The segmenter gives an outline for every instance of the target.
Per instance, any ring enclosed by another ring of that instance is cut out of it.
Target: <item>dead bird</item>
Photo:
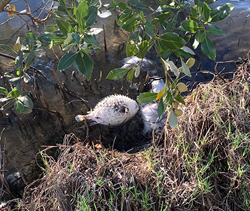
[[[164,128],[166,120],[167,120],[167,112],[164,112],[161,118],[158,118],[158,102],[154,101],[149,103],[143,104],[141,104],[140,107],[141,112],[143,121],[144,123],[144,128],[142,132],[144,134],[148,134],[152,132],[152,130],[156,131],[160,131]],[[163,89],[165,84],[164,80],[161,79],[156,77],[157,78],[153,78],[153,80],[151,83],[152,87],[150,91],[151,92],[158,93]]]
[[[80,122],[86,119],[88,122],[90,127],[91,126],[97,124],[105,125],[110,126],[115,126],[120,125],[124,123],[130,119],[136,114],[139,109],[139,106],[136,101],[126,96],[122,95],[111,95],[105,98],[96,105],[92,112],[91,112],[87,115],[77,115],[75,118],[77,122]]]

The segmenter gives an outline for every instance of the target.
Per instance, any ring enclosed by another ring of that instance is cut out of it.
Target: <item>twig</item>
[[[29,69],[34,70],[39,73],[45,78],[47,77],[38,69],[32,66],[30,67],[29,68]],[[5,54],[0,52],[0,56],[2,56],[10,59],[15,60],[15,57]],[[25,64],[25,62],[23,61],[24,66]]]
[[[48,4],[49,0],[46,4],[44,8],[41,12],[37,17],[34,17],[29,5],[26,1],[27,0],[25,0],[26,4],[26,11],[19,11],[15,11],[8,9],[5,8],[2,12],[10,13],[15,14],[19,16],[21,19],[21,15],[25,15],[29,17],[30,19],[31,17],[32,22],[37,24],[40,23],[44,22],[49,18],[51,14],[50,13],[52,10],[54,6],[55,2],[53,1],[49,10],[48,9],[48,13],[45,18],[41,19],[39,18],[42,13],[45,9],[47,4]],[[8,20],[4,22],[5,23],[11,19],[13,18],[8,19]],[[22,18],[26,23],[28,22],[26,21]],[[28,8],[29,11],[27,11],[27,6]],[[4,24],[2,23],[1,23],[0,25]]]
[[[48,0],[44,7],[43,8],[40,13],[37,17],[40,17],[44,11],[47,6],[49,2],[49,0]],[[52,4],[53,4],[53,3],[52,2]]]
[[[17,16],[23,20],[25,22],[28,29],[29,30],[28,26],[29,26],[35,29],[36,31],[37,29],[37,28],[31,24],[20,15],[18,13]],[[33,21],[33,23],[34,23],[34,22]],[[39,33],[39,32],[38,31],[38,33]]]
[[[45,98],[44,92],[41,90],[41,94],[40,98],[42,105],[43,105],[47,112],[51,113],[56,114],[56,115],[59,120],[61,127],[64,132],[66,132],[64,126],[65,124],[63,116],[57,111],[53,110],[50,109],[48,104]]]
[[[225,83],[226,83],[226,81],[219,73],[217,69],[217,67],[219,63],[217,62],[214,69],[216,73],[217,76]]]
[[[84,122],[86,129],[86,140],[88,140],[89,134],[89,130],[86,120],[84,120]]]
[[[107,52],[107,47],[106,40],[106,36],[104,24],[102,24],[103,28],[104,44],[105,52]]]
[[[0,24],[0,26],[3,25],[12,19],[13,18],[10,18]]]
[[[61,90],[63,95],[65,99],[68,99],[67,95],[64,89],[63,88],[63,87],[57,75],[53,66],[52,62],[50,63],[53,73],[53,74],[59,86],[60,90]]]

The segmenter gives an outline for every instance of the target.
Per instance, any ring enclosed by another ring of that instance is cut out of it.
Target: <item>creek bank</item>
[[[179,127],[172,129],[167,125],[165,133],[155,133],[152,141],[153,145],[147,149],[131,154],[119,152],[110,148],[94,148],[86,142],[81,142],[73,133],[65,136],[63,145],[60,145],[60,152],[56,160],[48,154],[49,147],[41,152],[45,162],[45,169],[43,177],[26,187],[23,199],[19,200],[20,210],[28,209],[30,210],[44,208],[48,210],[78,210],[82,208],[109,210],[113,209],[126,210],[159,210],[164,208],[174,210],[200,209],[207,210],[218,208],[223,210],[232,209],[239,211],[248,210],[250,197],[249,193],[250,189],[249,177],[250,143],[249,131],[250,127],[250,98],[249,94],[250,80],[250,61],[247,60],[240,65],[234,75],[234,79],[223,81],[219,79],[206,84],[200,84],[186,98],[186,106],[183,107],[184,113],[179,119]],[[239,176],[239,168],[245,168]],[[145,195],[149,196],[145,203]]]

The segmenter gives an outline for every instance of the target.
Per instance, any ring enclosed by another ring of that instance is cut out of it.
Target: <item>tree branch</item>
[[[12,0],[1,0],[0,3],[0,11],[1,13],[4,9],[4,7]]]

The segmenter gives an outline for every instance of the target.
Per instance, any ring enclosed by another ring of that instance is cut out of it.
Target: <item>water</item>
[[[71,73],[76,69],[72,68],[64,72],[57,72],[58,77],[67,87],[68,99],[64,99],[59,90],[56,80],[51,71],[50,60],[56,69],[57,60],[51,51],[47,51],[47,58],[38,59],[34,65],[47,77],[38,74],[37,79],[39,86],[39,92],[37,88],[37,99],[34,99],[34,108],[32,113],[28,115],[18,115],[18,117],[13,113],[7,114],[3,112],[0,115],[0,131],[4,129],[1,141],[1,146],[5,146],[8,161],[5,165],[5,176],[14,171],[19,171],[32,178],[32,171],[30,167],[36,162],[34,159],[39,150],[43,149],[42,145],[54,145],[61,142],[65,133],[73,132],[80,137],[82,133],[79,129],[79,125],[74,122],[75,115],[80,114],[86,114],[89,109],[94,107],[99,100],[108,95],[117,93],[122,94],[126,94],[135,99],[137,91],[129,88],[129,84],[124,80],[114,81],[104,80],[110,70],[117,67],[117,62],[125,57],[125,48],[121,50],[122,43],[127,41],[127,34],[114,28],[115,15],[111,16],[106,19],[98,19],[98,25],[95,27],[102,27],[103,23],[106,29],[107,44],[108,52],[101,51],[97,53],[92,57],[95,65],[91,83],[86,81],[82,85],[82,75],[76,71],[74,78]],[[249,11],[250,3],[247,1],[229,1],[237,6],[232,12],[231,16],[216,24],[224,30],[227,35],[223,36],[210,36],[216,45],[217,53],[217,61],[229,61],[241,57],[245,57],[250,48],[250,37],[248,36],[250,29]],[[17,17],[15,17],[4,25],[0,26],[0,43],[12,46],[19,35],[23,40],[27,31],[26,23]],[[198,62],[193,69],[193,76],[190,81],[210,81],[213,75],[205,73],[205,71],[213,71],[215,62],[207,59],[197,51],[197,61],[202,60],[201,70],[197,72]],[[13,70],[7,65],[11,60],[5,58],[0,55],[0,65],[2,69],[10,71]],[[229,71],[235,70],[235,67],[233,63],[220,64],[217,70],[221,71],[224,67]],[[17,10],[25,10],[24,1],[18,0],[10,2],[15,4]],[[40,100],[42,90],[49,107],[49,111],[43,107]],[[36,8],[40,5],[40,1],[30,1],[32,9]],[[4,22],[9,17],[4,13],[0,13],[0,22]],[[37,36],[43,30],[41,24],[37,30],[32,29]],[[96,37],[103,48],[103,35],[101,34]],[[227,1],[222,0],[215,3],[216,6],[226,3]],[[87,106],[77,96],[87,101]],[[3,85],[3,79],[0,79],[0,85]],[[59,112],[61,117],[54,113]],[[30,21],[29,17],[24,19]],[[99,80],[102,73],[102,80]],[[10,53],[3,51],[3,53]]]
[[[241,1],[239,0],[227,1],[222,0],[215,3],[215,7],[229,2],[235,5],[234,9],[231,13],[230,17],[227,18],[216,24],[218,26],[227,34],[224,36],[213,36],[212,38],[216,45],[217,53],[217,61],[226,61],[234,59],[238,59],[240,57],[246,57],[246,56],[250,49],[249,31],[250,31],[250,1]]]

